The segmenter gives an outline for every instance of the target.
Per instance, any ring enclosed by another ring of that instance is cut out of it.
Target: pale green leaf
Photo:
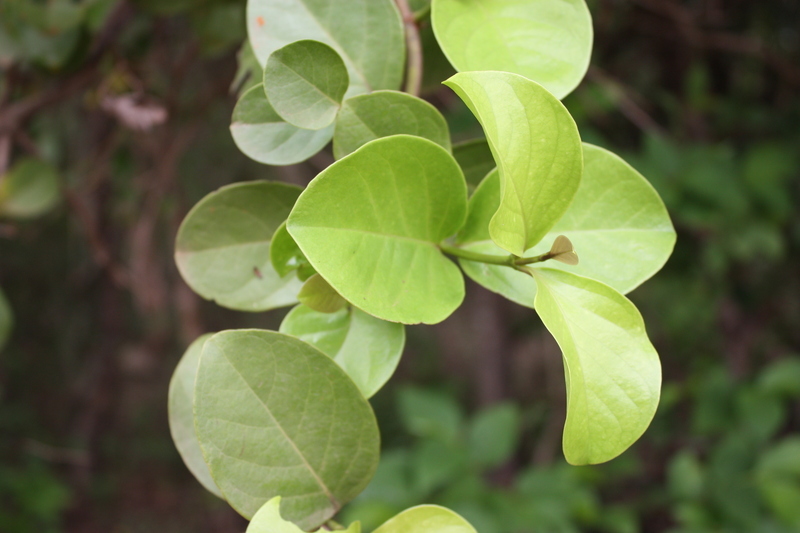
[[[535,256],[545,252],[557,236],[563,234],[570,239],[581,261],[575,267],[549,262],[546,266],[568,271],[606,283],[624,294],[630,292],[662,268],[672,252],[677,237],[667,211],[657,192],[638,172],[616,155],[604,149],[584,143],[584,173],[580,186],[571,206],[541,243],[527,252],[526,256]]]
[[[330,125],[334,122],[349,84],[348,72],[339,54],[326,44],[311,40],[295,41],[272,53],[267,62],[264,72],[264,88],[268,99],[274,110],[288,123],[301,128],[312,130],[318,130]]]
[[[302,129],[285,122],[271,106],[265,94],[263,84],[260,83],[243,94],[234,108],[230,129],[235,143],[244,154],[258,162],[271,165],[288,165],[302,162],[319,152],[332,139],[334,124],[319,130]]]
[[[284,319],[280,327],[280,332],[292,335],[316,347],[334,359],[354,381],[366,398],[370,398],[388,381],[398,365],[405,343],[405,330],[403,325],[378,319],[355,308],[343,309],[335,313],[320,313],[301,305],[294,308]]]
[[[321,525],[365,488],[377,468],[380,440],[376,419],[370,406],[353,382],[333,360],[315,348],[297,339],[280,333],[257,330],[240,330],[219,333],[206,341],[199,366],[195,391],[195,422],[200,445],[215,482],[228,502],[245,517],[251,517],[270,499],[281,495],[283,516],[308,531]]]
[[[445,119],[438,110],[426,101],[405,93],[394,91],[378,91],[367,95],[360,95],[346,100],[337,118],[333,141],[333,150],[335,158],[340,159],[372,140],[398,134],[407,134],[426,138],[438,144],[449,151],[451,147],[449,129]]]
[[[457,74],[445,82],[462,98],[481,123],[498,166],[501,184],[501,203],[489,225],[489,232],[493,240],[502,248],[518,256],[539,242],[563,215],[567,209],[580,183],[583,166],[581,142],[576,125],[564,106],[541,86],[516,74],[501,72],[469,72]]]
[[[248,526],[246,533],[303,533],[303,531],[294,524],[283,519],[280,513],[280,507],[281,497],[277,496],[270,500],[254,515],[252,520]],[[343,533],[361,533],[361,529],[360,522],[355,522]],[[328,531],[327,529],[320,528],[317,532]]]
[[[625,297],[607,285],[563,271],[544,268],[531,268],[538,285],[535,308],[548,330],[552,333],[562,350],[567,386],[567,416],[563,436],[563,449],[567,461],[577,465],[602,463],[618,456],[641,436],[654,416],[660,396],[661,370],[659,358],[648,338],[642,318],[635,306]]]
[[[278,228],[273,235],[270,246],[270,260],[273,267],[279,276],[283,277],[298,269],[307,262],[304,256],[294,240],[288,232],[284,221]]]
[[[13,327],[14,319],[12,310],[6,297],[1,288],[0,291],[0,350],[2,350],[9,338]]]
[[[462,248],[469,251],[484,254],[500,256],[507,255],[506,251],[502,249],[493,242],[489,234],[489,223],[500,203],[500,185],[498,171],[496,170],[486,176],[470,198],[467,221],[457,237],[457,244]],[[462,268],[466,275],[479,284],[521,305],[532,308],[537,290],[536,283],[530,275],[509,267],[459,259]]]
[[[299,302],[315,311],[322,313],[334,313],[344,308],[348,303],[318,274],[314,274],[306,281],[297,296]]]
[[[53,166],[42,160],[27,158],[19,161],[4,175],[0,177],[0,216],[24,219],[41,216],[54,207],[60,196],[58,177]]]
[[[438,323],[448,316],[463,302],[464,282],[458,267],[441,253],[438,243],[458,230],[466,217],[466,186],[460,168],[448,152],[431,141],[418,137],[399,135],[371,141],[352,154],[336,162],[317,176],[300,196],[287,222],[287,228],[316,271],[344,298],[369,314],[385,320],[404,323]]]
[[[504,71],[519,74],[540,84],[560,99],[570,93],[582,80],[588,68],[592,50],[593,34],[591,15],[584,0],[434,0],[432,6],[432,20],[434,32],[446,56],[458,71]]]
[[[247,0],[247,25],[249,37],[255,53],[262,65],[266,64],[269,57],[274,51],[295,41],[309,39],[319,41],[333,48],[341,56],[349,72],[350,84],[347,96],[366,93],[376,90],[399,88],[402,81],[405,62],[405,46],[402,20],[393,0]]]
[[[193,406],[196,375],[203,346],[212,334],[205,334],[194,341],[185,352],[176,368],[170,381],[168,399],[168,415],[170,431],[174,443],[184,463],[197,480],[210,492],[221,498],[222,494],[214,482],[208,467],[203,457],[197,437],[194,424]]]
[[[246,311],[262,311],[295,303],[301,284],[292,273],[281,278],[272,266],[270,259],[270,240],[275,231],[288,215],[300,191],[299,187],[275,182],[247,182],[224,187],[206,196],[189,212],[180,227],[176,240],[176,260],[180,273],[192,289],[204,298],[216,301],[221,306]]]
[[[443,507],[432,505],[420,505],[406,510],[389,520],[372,533],[477,533],[475,529],[463,518],[454,512]]]
[[[479,412],[472,421],[469,428],[468,439],[469,451],[472,462],[486,468],[499,466],[509,459],[514,452],[518,444],[520,428],[520,419],[518,407],[510,402],[491,406]]]
[[[468,185],[474,188],[478,186],[488,173],[492,171],[496,166],[490,147],[486,139],[476,139],[455,144],[452,149],[454,157],[461,167]]]

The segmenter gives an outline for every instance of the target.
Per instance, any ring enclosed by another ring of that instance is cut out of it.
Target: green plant
[[[636,307],[624,296],[660,269],[672,251],[676,236],[662,202],[648,182],[623,160],[602,148],[582,143],[576,124],[560,101],[585,75],[591,50],[592,24],[584,0],[504,0],[500,2],[437,0],[409,5],[405,0],[286,1],[249,0],[247,22],[256,68],[243,52],[242,72],[264,70],[263,82],[245,89],[233,113],[232,134],[241,151],[261,163],[284,165],[308,159],[332,140],[336,160],[304,188],[265,181],[227,186],[201,200],[186,217],[177,235],[176,259],[183,278],[197,293],[226,307],[246,311],[262,311],[301,302],[284,320],[279,331],[235,330],[202,337],[191,346],[176,370],[170,389],[170,421],[176,444],[189,468],[204,485],[251,520],[250,532],[344,529],[330,519],[370,481],[379,461],[379,431],[367,398],[390,378],[402,351],[405,324],[442,322],[463,302],[465,286],[462,271],[478,283],[536,311],[563,350],[569,404],[563,440],[564,456],[573,464],[596,464],[617,457],[643,434],[655,412],[660,394],[661,366]],[[429,12],[438,44],[459,72],[444,83],[458,94],[482,125],[489,151],[479,143],[453,147],[443,116],[417,96],[422,78],[421,44],[416,23]],[[423,506],[404,511],[375,531],[475,531],[464,519],[443,507]],[[476,167],[491,170],[468,197],[467,175],[475,179]],[[406,63],[406,93],[398,92]],[[357,521],[347,531],[361,531]]]

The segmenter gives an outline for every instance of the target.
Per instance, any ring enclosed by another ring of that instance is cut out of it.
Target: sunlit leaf
[[[613,287],[624,294],[634,289],[662,268],[672,252],[676,237],[669,215],[657,192],[644,178],[622,159],[607,150],[584,143],[584,175],[577,193],[569,209],[540,243],[527,252],[525,256],[533,256],[546,252],[552,240],[563,234],[569,238],[580,258],[580,265],[570,266],[548,262],[547,267],[561,269],[601,281]]]
[[[331,125],[336,117],[349,84],[348,72],[339,54],[329,46],[318,41],[305,40],[294,42],[272,53],[267,62],[264,72],[264,89],[270,103],[279,116],[287,122],[297,127],[312,130],[318,130]]]
[[[288,165],[302,162],[320,151],[332,139],[334,124],[319,130],[302,129],[285,122],[271,106],[265,94],[263,84],[259,84],[243,94],[234,109],[230,129],[235,143],[244,154],[258,162],[271,165]]]
[[[250,518],[271,498],[282,496],[282,515],[305,530],[316,529],[367,486],[377,466],[380,440],[376,421],[370,406],[353,382],[333,360],[315,348],[293,337],[274,332],[257,330],[239,330],[218,333],[206,341],[199,365],[195,393],[195,423],[200,445],[215,482],[228,502],[243,516]]]
[[[280,513],[280,507],[281,497],[278,496],[268,501],[253,517],[245,533],[303,533],[303,531],[294,524],[283,519]],[[361,527],[359,522],[355,522],[343,532],[346,533],[361,533]],[[317,532],[328,531],[327,529],[321,528]]]
[[[563,215],[570,203],[580,183],[583,168],[581,143],[576,125],[564,106],[541,86],[516,74],[500,72],[469,72],[457,74],[445,82],[462,98],[481,123],[498,166],[501,184],[501,202],[489,225],[489,232],[493,240],[502,248],[518,256],[539,242]]]
[[[227,186],[206,196],[187,215],[180,227],[176,240],[176,262],[183,278],[196,293],[225,307],[246,311],[262,311],[295,303],[301,284],[292,273],[281,278],[273,268],[270,259],[270,239],[277,228],[284,221],[300,192],[298,187],[276,182],[248,182]]]
[[[41,216],[54,207],[60,196],[58,176],[54,167],[45,161],[36,159],[27,158],[19,161],[4,176],[0,176],[0,216],[24,219]]]
[[[441,253],[437,244],[458,230],[466,217],[466,187],[460,168],[448,152],[429,140],[404,134],[375,140],[330,166],[316,177],[301,195],[287,222],[287,228],[316,271],[344,298],[369,314],[385,320],[410,324],[441,322],[456,309],[464,298],[464,282],[458,267]]]
[[[186,466],[193,475],[208,491],[221,498],[222,494],[214,482],[208,467],[203,457],[197,437],[194,424],[193,405],[196,375],[203,346],[211,334],[206,334],[195,340],[185,352],[176,368],[170,381],[168,401],[168,413],[170,431],[174,443]]]
[[[402,81],[405,58],[404,33],[400,14],[392,0],[247,0],[247,25],[249,37],[255,53],[262,65],[266,65],[268,58],[274,51],[295,41],[309,39],[319,41],[333,48],[341,56],[349,72],[350,84],[347,97],[382,89],[398,89]]]
[[[313,274],[304,284],[297,297],[299,302],[315,311],[322,313],[334,313],[344,308],[348,303],[318,274]]]
[[[294,308],[285,318],[280,327],[280,332],[292,335],[313,345],[332,358],[343,368],[367,398],[375,394],[388,380],[394,372],[402,354],[405,342],[405,330],[403,325],[378,319],[355,308],[343,309],[334,313],[321,313],[301,305]]]
[[[519,74],[540,84],[560,99],[570,93],[582,80],[588,68],[592,48],[593,32],[590,12],[584,0],[434,0],[432,6],[432,21],[435,34],[446,56],[458,71],[504,71]]]
[[[339,160],[373,139],[399,134],[407,134],[426,138],[449,150],[451,146],[448,126],[444,118],[438,110],[426,101],[405,93],[394,91],[378,91],[371,94],[356,96],[345,101],[336,121],[336,126],[333,141],[334,156]]]
[[[0,290],[0,350],[2,350],[10,336],[14,321],[13,313],[9,303],[1,288]]]
[[[622,453],[641,436],[654,416],[660,396],[661,370],[658,355],[649,340],[640,314],[631,302],[612,288],[599,282],[561,271],[547,268],[530,268],[538,285],[535,308],[548,330],[552,333],[562,350],[567,386],[567,415],[563,437],[563,448],[566,460],[575,465],[603,463]]]
[[[372,533],[477,533],[475,529],[463,518],[454,512],[446,508],[433,505],[421,505],[402,512],[379,527]]]

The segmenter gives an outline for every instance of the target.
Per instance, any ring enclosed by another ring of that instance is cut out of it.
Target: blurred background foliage
[[[796,0],[592,0],[596,39],[592,67],[583,85],[565,100],[586,139],[624,154],[661,192],[680,235],[675,254],[663,271],[633,294],[662,358],[665,379],[660,410],[645,437],[621,457],[603,466],[575,468],[564,464],[560,449],[565,394],[559,350],[533,313],[470,284],[466,304],[442,325],[409,329],[409,343],[397,376],[373,400],[382,429],[384,456],[373,484],[344,511],[343,521],[361,518],[367,531],[402,508],[422,502],[446,504],[472,521],[481,533],[655,532],[786,533],[800,531],[800,212],[800,5]],[[197,298],[180,280],[172,259],[174,234],[185,212],[208,191],[238,180],[275,179],[304,184],[332,161],[329,150],[300,165],[271,169],[247,160],[233,145],[227,128],[237,92],[251,83],[252,55],[244,48],[244,0],[0,0],[0,345],[14,315],[12,333],[0,356],[0,532],[242,532],[245,522],[192,479],[170,441],[166,415],[167,382],[184,348],[202,332],[241,327],[277,328],[284,311],[251,315],[224,310]],[[456,141],[479,136],[480,128],[458,99],[438,84],[451,73],[422,19],[426,51],[426,96],[446,114]]]

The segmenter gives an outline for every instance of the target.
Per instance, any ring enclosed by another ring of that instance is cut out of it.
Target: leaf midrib
[[[255,391],[242,373],[228,356],[225,350],[221,348],[220,349],[224,355],[225,359],[244,383],[249,391],[255,396],[259,403],[263,406],[265,411],[278,429],[304,464],[306,468],[315,480],[333,506],[335,510],[341,509],[341,505],[333,495],[330,490],[311,465],[292,439],[291,439],[282,426],[275,417],[267,405]]]

